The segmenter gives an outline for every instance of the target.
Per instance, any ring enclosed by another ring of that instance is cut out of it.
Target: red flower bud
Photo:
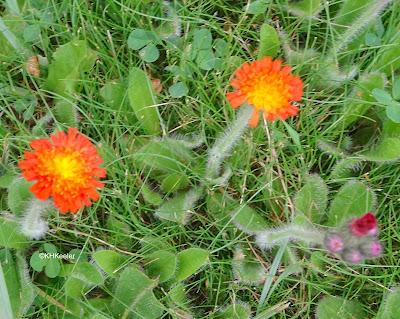
[[[350,222],[350,227],[352,234],[356,235],[357,236],[364,236],[370,234],[377,233],[377,222],[373,214],[372,213],[368,213],[362,217],[358,219],[352,219]]]

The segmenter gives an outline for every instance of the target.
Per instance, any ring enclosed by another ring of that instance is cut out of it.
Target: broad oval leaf
[[[251,310],[249,306],[242,304],[235,303],[230,305],[222,310],[221,313],[216,313],[215,316],[216,319],[246,319],[250,318],[250,316]]]
[[[153,290],[157,285],[157,281],[150,279],[139,271],[138,269],[126,268],[122,273],[117,286],[114,299],[111,304],[111,311],[115,318],[121,318],[132,319],[136,318],[147,319],[155,319],[160,317],[164,311],[164,306],[154,297]]]
[[[150,63],[155,61],[159,58],[160,54],[159,51],[154,43],[148,43],[144,48],[140,50],[139,54],[145,62],[149,62]]]
[[[380,144],[371,150],[361,153],[366,159],[370,161],[381,162],[397,160],[400,158],[400,140],[397,138],[388,138],[383,140]]]
[[[320,223],[324,215],[327,204],[327,196],[328,192],[325,184],[322,179],[318,176],[314,175],[304,175],[305,184],[300,190],[297,194],[294,203],[297,212],[301,213],[305,216],[311,221],[315,223]]]
[[[146,271],[150,278],[158,279],[161,284],[169,280],[174,274],[176,270],[177,264],[177,257],[173,254],[167,251],[160,250],[160,251],[155,252],[145,258],[146,266],[145,264]]]
[[[8,196],[8,206],[12,213],[18,217],[22,217],[23,214],[33,196],[29,189],[33,183],[29,182],[22,178],[12,184],[9,189]]]
[[[179,282],[184,280],[195,273],[196,273],[199,268],[205,264],[207,260],[209,255],[207,251],[203,249],[195,248],[190,248],[180,252],[178,255],[178,269],[176,273],[175,282]]]
[[[120,254],[116,252],[109,250],[101,250],[99,251],[98,251],[93,254],[93,258],[94,260],[101,269],[108,275],[115,278],[119,276],[119,272],[127,260],[127,257]]]
[[[155,96],[155,92],[150,80],[144,71],[134,67],[129,74],[128,95],[131,106],[135,112],[136,115],[143,128],[148,135],[155,136],[159,135],[161,132],[159,114],[158,116],[157,105],[158,102]]]
[[[336,196],[332,202],[328,218],[328,226],[339,226],[342,222],[354,217],[360,217],[367,213],[371,211],[372,208],[375,201],[375,195],[373,191],[362,183],[358,182],[352,182],[345,185],[341,188]]]
[[[345,318],[360,319],[364,319],[367,317],[359,302],[354,301],[350,301],[340,298],[329,296],[323,300],[318,303],[317,310],[317,315],[318,319],[341,319]]]
[[[194,35],[193,39],[193,43],[196,48],[201,50],[210,49],[211,47],[212,37],[211,32],[207,29],[203,29],[205,28],[198,30]]]
[[[279,38],[276,30],[271,26],[267,24],[263,24],[260,30],[260,42],[258,55],[258,59],[262,59],[264,57],[268,57],[275,58],[277,54],[280,47]]]
[[[386,110],[386,114],[390,120],[391,120],[396,123],[400,123],[400,103],[396,101],[391,101],[387,106]]]
[[[395,319],[400,318],[400,310],[399,306],[400,302],[400,289],[396,288],[393,292],[389,293],[389,295],[386,299],[382,304],[380,308],[379,313],[376,319]]]
[[[128,46],[129,48],[134,50],[138,50],[144,47],[145,46],[150,42],[151,42],[151,38],[149,36],[147,31],[140,29],[134,29],[130,34],[128,38]]]
[[[0,217],[0,246],[3,246],[7,248],[11,248],[24,249],[30,242],[25,236],[21,234],[20,229],[20,224],[12,220],[4,218],[5,217]]]

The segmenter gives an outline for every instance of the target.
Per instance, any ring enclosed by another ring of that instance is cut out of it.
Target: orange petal
[[[246,97],[242,95],[243,96],[239,96],[229,101],[231,105],[232,108],[236,108],[241,105],[245,103],[247,100],[247,98]]]
[[[259,119],[259,113],[260,111],[255,109],[250,119],[249,125],[253,127],[256,127],[258,125]]]

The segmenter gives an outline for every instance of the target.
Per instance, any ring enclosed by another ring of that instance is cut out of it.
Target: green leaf
[[[320,177],[315,175],[304,175],[305,184],[302,188],[297,194],[294,203],[297,212],[301,213],[308,218],[311,222],[316,223],[320,223],[325,214],[325,210],[327,205],[327,195],[328,193],[326,185]]]
[[[113,80],[107,83],[100,91],[101,96],[104,100],[106,104],[119,113],[122,117],[127,119],[129,125],[135,125],[137,122],[137,118],[134,113],[130,105],[128,100],[127,89],[128,87],[126,81],[122,79],[116,79],[118,80]]]
[[[396,123],[400,123],[400,103],[396,101],[391,101],[387,106],[386,110],[386,114],[390,120],[391,120]]]
[[[180,307],[185,308],[187,307],[188,303],[187,297],[185,291],[185,285],[182,283],[181,283],[177,285],[168,292],[168,296],[174,304]]]
[[[71,274],[71,276],[79,278],[89,283],[94,285],[98,285],[103,282],[103,277],[99,270],[96,267],[96,266],[89,262],[81,262],[83,263],[78,263],[74,265],[73,270]],[[114,260],[116,259],[111,259]]]
[[[376,100],[371,94],[372,91],[378,92],[383,91],[384,86],[386,81],[382,74],[370,74],[365,77],[361,79],[359,83],[351,100],[345,106],[343,110],[344,115],[342,119],[343,127],[345,128],[352,124],[360,118],[370,107],[374,105]],[[381,91],[374,91],[378,89]]]
[[[246,319],[250,318],[250,315],[251,311],[249,307],[242,304],[240,304],[234,303],[225,308],[222,312],[223,313],[216,313],[215,316],[216,319]]]
[[[289,6],[289,10],[294,14],[301,17],[310,17],[314,16],[320,11],[321,7],[321,5],[320,0],[303,0],[301,1],[294,1],[290,2]]]
[[[384,104],[389,104],[393,99],[391,95],[387,92],[383,90],[378,88],[374,88],[372,91],[372,94],[376,100]]]
[[[222,58],[226,58],[228,56],[229,52],[229,48],[228,43],[224,40],[220,38],[219,38],[214,41],[214,48],[216,57]]]
[[[26,110],[29,106],[29,101],[26,99],[18,99],[14,104],[14,109],[18,112],[22,112]]]
[[[188,150],[183,144],[176,140],[166,138],[161,141],[154,140],[139,150],[135,157],[137,160],[150,167],[160,169],[170,173],[182,173],[188,170],[189,167],[194,167],[195,161],[195,154],[192,150]]]
[[[193,43],[196,48],[200,50],[206,50],[211,48],[212,38],[211,32],[207,29],[203,29],[197,30],[193,37]]]
[[[156,104],[158,104],[153,87],[145,72],[137,68],[133,68],[130,72],[129,77],[128,95],[131,106],[135,112],[136,115],[143,128],[148,135],[155,136],[159,135],[161,132],[159,117]]]
[[[150,63],[155,61],[159,58],[160,54],[159,51],[154,43],[148,43],[144,48],[139,51],[139,54],[144,61]]]
[[[190,276],[197,272],[199,268],[205,264],[208,259],[209,254],[206,250],[197,248],[190,248],[180,252],[178,255],[178,269],[176,273],[174,281],[176,282],[180,282],[186,279]]]
[[[398,78],[394,83],[392,87],[392,95],[394,100],[399,100],[400,98],[400,78]]]
[[[400,124],[398,123],[396,123],[391,120],[387,120],[384,124],[383,126],[381,139],[383,140],[389,138],[400,138]]]
[[[388,77],[400,67],[400,58],[399,60],[400,52],[400,34],[398,31],[395,36],[389,41],[387,45],[383,46],[376,54],[377,58],[372,65],[374,71],[380,72],[384,72]],[[357,0],[360,1],[362,0]],[[373,0],[368,0],[371,1]]]
[[[161,205],[161,204],[163,200],[161,196],[158,192],[152,190],[145,184],[143,184],[141,190],[143,196],[146,201],[152,205],[156,205],[157,206]]]
[[[83,294],[88,292],[92,286],[97,286],[103,282],[103,277],[97,268],[92,264],[88,262],[82,262],[74,265],[65,284],[66,295],[76,298],[79,298]]]
[[[162,191],[167,193],[175,191],[179,189],[188,185],[189,184],[189,180],[185,175],[181,174],[173,173],[169,173],[160,186]]]
[[[76,263],[83,262],[87,262],[88,260],[88,256],[86,252],[85,254],[82,250],[78,249],[73,249],[68,253],[72,256],[71,257],[70,261],[72,261]]]
[[[40,272],[44,269],[42,268],[45,267],[47,265],[48,259],[44,258],[41,258],[39,251],[37,251],[31,256],[30,261],[30,265],[35,271]]]
[[[260,32],[260,42],[258,54],[258,60],[262,59],[264,57],[268,57],[275,58],[277,54],[280,47],[279,38],[276,30],[271,26],[267,24],[263,24],[261,27]]]
[[[3,299],[8,298],[11,305],[13,315],[8,318],[24,318],[27,311],[34,301],[35,293],[30,277],[26,275],[28,271],[27,265],[25,261],[25,255],[20,251],[16,251],[13,255],[8,249],[0,250],[0,300],[2,315],[5,315],[6,308],[6,304]],[[1,269],[2,267],[5,281],[5,287],[1,282]],[[6,297],[4,295],[4,293],[8,293]]]
[[[128,249],[131,247],[132,243],[132,238],[130,238],[132,231],[130,227],[127,223],[112,216],[110,216],[107,220],[107,228],[111,231],[110,234],[111,238],[114,240],[114,244],[116,244],[119,246],[123,246],[124,249]]]
[[[44,83],[42,89],[54,92],[64,97],[68,97],[73,96],[77,84],[80,77],[80,72],[87,72],[94,64],[96,55],[87,47],[86,41],[82,40],[73,40],[66,44],[59,47],[61,48],[53,54],[54,62],[49,67],[49,73],[47,79]]]
[[[366,45],[371,46],[380,46],[382,43],[380,37],[373,33],[367,33],[365,37],[365,39]]]
[[[177,98],[179,98],[188,94],[189,91],[185,83],[181,82],[178,82],[174,84],[168,90],[172,97]]]
[[[395,319],[400,318],[400,309],[398,305],[399,305],[400,301],[400,289],[396,288],[393,292],[389,293],[388,297],[386,299],[381,305],[379,311],[379,313],[376,319]]]
[[[353,217],[360,217],[367,213],[371,211],[373,205],[375,200],[375,195],[373,191],[362,183],[357,182],[353,183],[349,183],[345,185],[340,189],[338,193],[332,202],[328,218],[328,226],[338,226],[344,221],[348,220]]]
[[[66,100],[60,100],[55,104],[54,109],[55,116],[57,121],[64,124],[68,127],[77,127],[77,112],[75,104],[73,102]]]
[[[127,257],[113,251],[109,250],[101,250],[93,253],[93,259],[102,270],[108,275],[114,278],[118,277],[123,267],[127,261]]]
[[[333,29],[339,34],[343,33],[347,27],[351,26],[361,15],[364,12],[373,4],[375,0],[345,0],[341,8],[337,14],[334,21]]]
[[[240,282],[250,285],[257,285],[262,284],[266,277],[265,269],[258,259],[256,259],[250,248],[242,245],[236,245],[234,254],[234,258],[232,263],[234,276]]]
[[[167,201],[157,209],[156,213],[155,213],[158,217],[182,224],[184,224],[194,208],[194,204],[195,204],[202,194],[202,190],[192,188],[191,190],[182,191],[176,194],[172,199]]]
[[[370,161],[381,162],[397,160],[400,158],[400,140],[397,138],[388,138],[383,140],[380,144],[371,150],[361,153],[366,159]]]
[[[31,42],[35,41],[39,39],[40,31],[40,26],[37,24],[33,25],[31,25],[27,26],[24,30],[23,36],[25,41],[27,42]]]
[[[324,260],[324,254],[320,251],[313,251],[311,254],[311,260],[310,258],[311,264],[311,265],[319,271],[321,272],[325,272],[326,270],[326,268]]]
[[[248,7],[248,11],[246,11],[250,14],[259,14],[265,12],[267,9],[267,5],[261,1],[257,0],[253,1],[252,1]],[[245,6],[244,9],[245,10],[247,6]]]
[[[147,31],[140,29],[134,29],[130,34],[128,38],[128,46],[129,48],[134,50],[138,50],[142,48],[152,41]]]
[[[250,233],[261,231],[263,231],[270,226],[267,221],[262,217],[253,209],[248,206],[241,207],[238,202],[235,209],[231,213],[232,216],[235,216],[234,221],[238,228],[245,232]]]
[[[45,268],[45,272],[46,276],[50,278],[54,278],[57,277],[60,272],[61,267],[59,259],[55,258],[49,258]]]
[[[10,170],[11,171],[6,171],[0,178],[0,188],[8,188],[11,186],[17,175],[18,174],[14,171]]]
[[[212,70],[215,66],[217,60],[214,55],[213,51],[211,49],[209,50],[203,50],[199,51],[196,58],[196,62],[199,67],[204,70],[209,71],[207,70]]]
[[[335,179],[337,181],[353,177],[355,173],[359,170],[363,161],[361,158],[346,158],[342,160],[337,162],[333,169],[331,173],[331,178]]]
[[[164,313],[163,306],[155,297],[152,290],[157,286],[157,281],[151,280],[143,274],[137,269],[127,268],[122,273],[115,293],[115,297],[111,304],[111,311],[115,318],[124,318],[129,319],[133,318],[150,319],[155,319],[160,317]]]
[[[16,58],[19,53],[27,59],[28,58],[34,55],[34,54],[27,44],[25,46],[23,39],[23,33],[26,26],[26,20],[16,16],[8,15],[3,15],[0,18],[0,23],[2,31],[0,33],[0,62],[7,61],[11,62],[11,60]]]
[[[33,183],[28,182],[23,178],[11,184],[9,189],[8,196],[8,206],[11,212],[18,217],[22,216],[29,202],[33,198],[33,194],[29,190]]]
[[[3,268],[1,262],[0,264],[0,303],[2,306],[2,315],[4,319],[11,319],[13,318],[13,314],[11,302],[12,292],[13,286],[7,287],[7,285],[4,274],[6,272],[10,279],[11,278],[17,278],[16,274],[14,269],[10,269],[10,267],[5,271],[3,271]],[[11,293],[8,292],[8,290],[11,290]],[[7,262],[11,262],[13,261],[9,261]],[[11,255],[10,258],[12,258]]]
[[[288,132],[293,141],[294,141],[295,145],[300,146],[301,146],[299,134],[285,121],[282,121]]]
[[[82,280],[78,278],[74,277],[69,277],[66,281],[64,285],[65,289],[65,294],[70,297],[77,298],[81,297],[81,295],[85,293],[85,291],[89,288],[87,284]]]
[[[329,296],[323,300],[318,303],[317,310],[317,315],[318,319],[341,319],[345,318],[360,319],[365,319],[367,316],[361,306],[359,302],[354,301],[350,301],[340,298]]]
[[[7,219],[3,217],[0,217],[0,246],[3,246],[7,248],[11,248],[24,249],[30,243],[28,239],[20,233],[20,226],[17,222]]]
[[[378,36],[381,37],[384,35],[385,29],[383,25],[382,20],[379,18],[376,23],[376,31]]]
[[[174,274],[176,270],[177,264],[177,257],[173,254],[167,251],[161,250],[153,253],[145,258],[146,266],[145,264],[146,271],[149,277],[154,279],[158,279],[159,283],[163,283],[169,280]]]
[[[123,112],[130,111],[126,107],[122,107],[127,104],[127,100],[126,96],[127,86],[123,79],[117,79],[109,82],[100,90],[100,94],[108,106],[109,106],[115,110]]]

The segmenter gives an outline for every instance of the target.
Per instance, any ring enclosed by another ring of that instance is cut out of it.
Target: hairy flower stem
[[[347,30],[341,37],[338,42],[336,42],[334,50],[332,52],[335,54],[332,56],[337,56],[337,54],[345,49],[346,45],[354,39],[360,31],[371,24],[392,1],[393,0],[377,0],[374,4],[359,17]]]
[[[31,239],[35,239],[36,240],[41,238],[45,236],[48,228],[46,221],[41,218],[46,215],[52,204],[50,200],[44,201],[40,200],[34,197],[29,203],[24,215],[21,219],[21,232],[26,236]]]
[[[248,128],[250,119],[254,109],[254,107],[246,103],[247,104],[242,105],[237,114],[236,120],[232,123],[228,127],[222,135],[218,139],[210,151],[208,160],[206,176],[207,179],[214,179],[220,176],[220,169],[221,163],[228,154],[229,151],[236,145],[238,141],[242,136],[246,129]]]
[[[291,225],[279,228],[268,230],[264,232],[258,234],[257,241],[262,248],[269,249],[280,244],[287,239],[306,242],[309,243],[322,243],[324,239],[324,235],[322,232],[309,228],[305,228],[297,226]]]

